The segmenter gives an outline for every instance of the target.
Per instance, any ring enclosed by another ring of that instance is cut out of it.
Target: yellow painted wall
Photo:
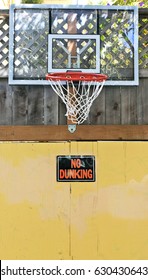
[[[77,142],[67,143],[62,143],[0,143],[0,259],[112,259],[148,259],[148,142]],[[93,183],[62,183],[56,182],[56,155],[71,155],[95,155],[96,161],[96,174],[97,180]]]

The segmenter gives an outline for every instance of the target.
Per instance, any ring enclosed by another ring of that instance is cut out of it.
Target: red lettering
[[[63,179],[65,177],[65,173],[63,169],[60,169],[60,179]]]
[[[76,178],[81,179],[82,177],[82,170],[75,170],[75,174]]]
[[[88,171],[88,178],[91,179],[93,178],[92,171],[90,168]]]
[[[88,174],[87,170],[83,170],[83,178],[86,178],[86,180],[88,176],[87,172]]]
[[[60,171],[59,175],[60,179],[72,179],[70,178],[75,179],[92,179],[93,177],[93,173],[91,169],[87,170],[88,169],[77,169],[79,170],[73,169],[60,169]]]
[[[69,170],[70,178],[76,179],[75,178],[75,170]]]
[[[71,168],[80,168],[81,166],[81,160],[79,159],[71,159]]]

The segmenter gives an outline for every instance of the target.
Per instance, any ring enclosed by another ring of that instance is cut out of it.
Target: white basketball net
[[[89,81],[91,82],[81,81],[76,82],[70,81],[66,81],[66,84],[64,84],[59,80],[55,82],[54,82],[50,80],[49,81],[53,89],[56,93],[62,100],[65,103],[67,111],[66,114],[67,119],[72,121],[72,123],[77,124],[82,124],[87,118],[89,114],[91,106],[94,100],[97,98],[101,91],[105,82],[105,80],[101,82],[95,81]]]

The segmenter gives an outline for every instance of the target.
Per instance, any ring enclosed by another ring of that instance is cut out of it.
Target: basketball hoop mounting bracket
[[[70,133],[74,133],[76,130],[76,124],[69,124],[68,126],[68,130]]]

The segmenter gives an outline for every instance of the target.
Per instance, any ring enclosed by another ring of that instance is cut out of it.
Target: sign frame
[[[95,156],[91,155],[59,155],[61,156],[57,156],[56,161],[57,166],[56,169],[56,176],[57,182],[95,182],[96,180],[96,176],[95,167],[96,169],[95,162]]]

